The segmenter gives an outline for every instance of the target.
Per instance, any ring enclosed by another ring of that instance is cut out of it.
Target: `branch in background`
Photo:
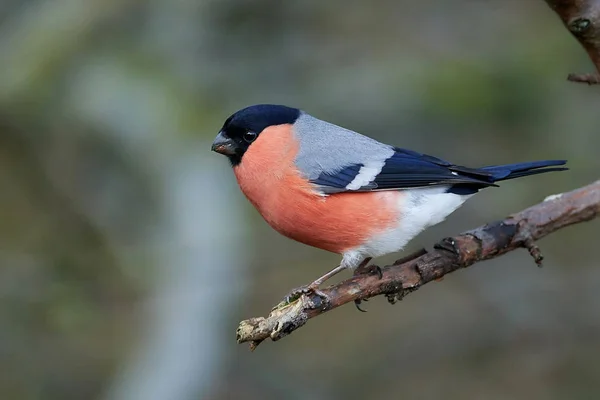
[[[545,0],[548,5],[559,15],[565,26],[575,37],[585,49],[595,66],[597,71],[591,74],[569,74],[568,80],[575,82],[582,82],[590,84],[600,84],[600,0]]]
[[[392,304],[427,283],[436,280],[451,272],[468,267],[477,262],[493,258],[519,248],[527,248],[537,264],[541,267],[542,255],[534,241],[566,226],[591,220],[600,214],[600,180],[585,187],[566,193],[549,197],[541,203],[513,215],[501,221],[494,222],[454,237],[444,239],[434,246],[434,250],[408,260],[404,259],[382,269],[383,275],[381,280],[377,274],[357,276],[322,290],[330,299],[330,303],[324,303],[320,297],[314,294],[302,295],[299,299],[288,305],[280,304],[266,318],[260,317],[242,321],[237,330],[238,343],[249,342],[252,350],[264,340],[270,338],[274,341],[281,339],[302,326],[310,319],[352,301],[367,299],[379,295],[385,295]]]

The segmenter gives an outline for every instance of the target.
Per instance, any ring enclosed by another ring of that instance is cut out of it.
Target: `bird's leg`
[[[317,295],[322,298],[326,302],[330,301],[329,300],[328,296],[320,290],[319,291],[319,286],[324,282],[335,275],[347,268],[344,264],[342,264],[328,272],[310,284],[299,287],[292,290],[289,294],[284,297],[284,302],[288,304],[295,300],[303,294],[313,293]]]

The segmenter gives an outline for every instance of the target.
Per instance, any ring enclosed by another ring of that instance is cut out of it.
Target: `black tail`
[[[555,167],[553,166],[565,165],[567,161],[565,160],[545,160],[543,161],[539,161],[519,163],[495,166],[488,166],[479,169],[491,173],[492,182],[495,182],[548,172],[569,170],[565,167]],[[552,168],[545,168],[547,167],[554,167]]]
[[[468,176],[480,180],[478,182],[455,184],[447,192],[462,195],[467,195],[475,193],[479,190],[491,186],[499,186],[495,182],[549,172],[569,170],[565,167],[554,167],[566,164],[566,160],[546,160],[539,161],[493,166],[489,166],[475,169],[453,166],[452,169],[464,176]]]

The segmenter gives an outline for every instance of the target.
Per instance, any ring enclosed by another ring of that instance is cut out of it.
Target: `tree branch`
[[[302,326],[310,319],[352,301],[365,299],[384,294],[392,304],[427,283],[440,278],[449,273],[472,265],[477,262],[493,258],[519,248],[527,248],[537,264],[541,267],[542,255],[534,241],[566,226],[591,220],[600,214],[600,180],[589,185],[567,193],[548,197],[542,202],[500,221],[488,224],[454,237],[447,238],[434,245],[434,250],[409,260],[403,259],[382,269],[382,278],[375,274],[357,276],[322,290],[330,299],[330,303],[324,303],[320,297],[314,294],[304,295],[290,304],[278,304],[266,318],[260,317],[242,321],[237,330],[237,343],[249,342],[252,350],[265,339],[270,338],[274,341],[281,339]]]
[[[548,5],[558,14],[566,27],[586,50],[590,58],[596,67],[597,72],[589,74],[569,74],[567,79],[574,82],[582,82],[590,84],[600,84],[600,0],[545,0]]]

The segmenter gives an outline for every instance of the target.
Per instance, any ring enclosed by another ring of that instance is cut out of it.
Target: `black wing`
[[[491,186],[498,186],[493,183],[498,177],[496,172],[458,166],[432,156],[400,148],[394,148],[395,152],[390,158],[386,159],[380,172],[367,184],[355,190],[346,189],[348,185],[358,176],[363,164],[355,164],[347,166],[338,172],[330,173],[322,173],[317,179],[311,180],[314,184],[319,185],[325,193],[337,193],[347,191],[367,191],[400,189],[441,185],[450,185],[462,194],[473,193],[484,187]]]

